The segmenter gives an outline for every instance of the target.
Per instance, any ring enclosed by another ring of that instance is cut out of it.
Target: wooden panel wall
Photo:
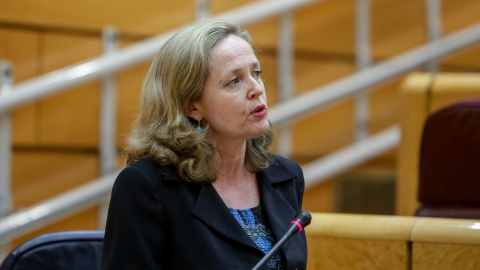
[[[43,1],[27,0],[3,0],[0,12],[0,58],[8,59],[14,64],[16,83],[101,54],[101,29],[107,25],[114,25],[120,32],[120,46],[125,46],[144,38],[191,23],[195,18],[195,0],[167,1],[144,0],[134,1],[87,1],[73,0],[66,3],[60,0]],[[76,88],[71,91],[14,110],[13,138],[14,146],[13,176],[16,208],[26,207],[43,199],[43,194],[53,195],[64,188],[52,189],[52,193],[44,193],[44,189],[49,189],[48,183],[59,181],[62,187],[77,185],[98,175],[98,110],[100,82],[93,82]],[[294,85],[295,94],[299,95],[353,73],[356,69],[354,52],[355,40],[354,13],[355,1],[348,0],[318,1],[295,12],[294,40],[295,44]],[[371,13],[373,62],[381,61],[395,54],[407,51],[425,43],[424,10],[423,0],[373,0]],[[294,149],[291,157],[302,164],[353,142],[353,101],[346,101],[312,113],[292,124]],[[247,26],[258,49],[270,107],[278,103],[277,60],[276,55],[279,19],[275,17]],[[117,142],[120,149],[137,111],[141,84],[149,65],[148,62],[118,73],[118,96]],[[399,84],[401,77],[369,89],[371,121],[370,125],[372,134],[399,121]],[[475,0],[444,0],[442,12],[445,33],[449,33],[479,21],[480,3]],[[305,209],[330,212],[334,209],[333,184],[327,183],[312,188],[305,193]],[[480,71],[480,46],[475,46],[459,55],[441,60],[441,68],[451,71]],[[252,2],[254,0],[210,0],[211,14],[217,14],[231,8]],[[394,151],[362,166],[379,167],[393,171],[396,165],[396,155]],[[92,228],[96,216],[93,210],[85,214],[91,216],[84,229]]]
[[[194,0],[162,1],[151,0],[121,1],[108,0],[104,1],[93,1],[73,0],[66,3],[61,0],[51,0],[47,2],[41,2],[33,0],[6,0],[2,2],[2,9],[0,12],[0,19],[7,22],[19,24],[36,25],[54,28],[58,27],[73,30],[100,30],[106,25],[113,25],[119,28],[122,32],[147,35],[151,35],[174,28],[191,22],[194,17]]]
[[[81,185],[92,179],[97,178],[99,168],[97,155],[94,153],[74,151],[52,150],[21,149],[14,151],[12,159],[13,166],[12,175],[12,186],[14,210],[20,210],[38,203],[51,197]],[[91,230],[97,228],[97,211],[95,207],[57,223],[46,227],[37,231],[19,238],[12,242],[11,247],[15,247],[22,242],[34,236],[49,232],[67,230]]]

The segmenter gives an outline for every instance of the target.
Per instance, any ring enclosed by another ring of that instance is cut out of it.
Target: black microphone
[[[269,259],[276,253],[278,249],[282,247],[289,238],[298,232],[302,232],[303,228],[310,224],[312,218],[310,213],[306,211],[301,211],[297,216],[295,220],[291,221],[292,225],[290,228],[282,238],[281,240],[277,242],[267,254],[251,269],[256,270],[262,269]]]

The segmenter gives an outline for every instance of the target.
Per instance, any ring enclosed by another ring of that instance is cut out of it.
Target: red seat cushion
[[[431,207],[437,212],[440,205],[452,210],[452,205],[460,207],[480,207],[480,99],[475,99],[454,104],[440,110],[429,117],[424,128],[420,156],[419,189],[419,201],[426,207]]]

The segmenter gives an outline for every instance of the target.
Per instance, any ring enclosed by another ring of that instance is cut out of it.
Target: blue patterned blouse
[[[261,250],[266,254],[272,247],[275,243],[272,233],[267,227],[261,207],[258,205],[257,207],[242,210],[229,208],[231,212],[250,238],[254,241]],[[267,263],[264,269],[285,269],[285,263],[282,256],[280,252],[277,252]]]

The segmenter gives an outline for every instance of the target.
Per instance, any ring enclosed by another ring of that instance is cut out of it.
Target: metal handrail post
[[[117,103],[117,79],[115,74],[112,73],[105,76],[102,81],[102,86],[100,99],[99,132],[100,172],[102,176],[112,172],[117,168],[117,157],[116,134],[117,111],[116,107]],[[103,55],[109,55],[115,52],[117,48],[118,34],[116,29],[112,27],[106,27],[103,31],[102,35],[103,51]],[[105,224],[108,208],[108,204],[98,206],[97,225],[98,229],[103,229]]]
[[[116,143],[116,123],[117,118],[116,116],[117,112],[116,108],[117,98],[117,88],[116,75],[112,73],[105,76],[102,80],[102,86],[100,100],[99,136],[100,160],[101,175],[104,175],[113,171],[116,169],[117,150]],[[102,37],[103,41],[103,55],[109,55],[114,53],[117,47],[117,31],[112,27],[108,27],[104,29]]]
[[[195,3],[195,13],[196,21],[202,21],[207,20],[210,16],[210,5],[209,0],[196,0]]]
[[[0,217],[10,213],[12,204],[10,182],[11,174],[11,156],[12,152],[11,147],[11,111],[8,111],[0,113],[0,188]],[[0,99],[10,94],[12,83],[12,68],[10,63],[3,60],[0,64]]]
[[[294,20],[292,12],[285,12],[280,17],[279,31],[278,48],[277,59],[278,57],[277,73],[279,100],[280,103],[290,100],[294,96],[293,77],[293,63],[294,53],[293,36]],[[291,156],[292,142],[291,140],[292,134],[289,121],[279,124],[278,145],[277,152],[281,155],[287,157]]]
[[[427,38],[428,42],[435,42],[441,37],[442,33],[441,7],[441,4],[439,0],[426,0],[425,4],[426,6],[426,18]],[[434,73],[438,72],[439,68],[438,61],[432,60],[427,65],[428,70]]]
[[[11,177],[11,157],[12,153],[11,140],[11,111],[0,112],[0,218],[10,213],[12,210]],[[0,61],[0,99],[10,94],[12,83],[12,65],[6,61]],[[0,258],[5,257],[2,255],[6,254],[9,248],[9,242],[4,243],[0,243]]]
[[[356,18],[355,22],[356,36],[356,65],[359,70],[363,70],[371,65],[370,35],[370,0],[356,0]],[[369,107],[368,88],[362,90],[356,94],[356,97],[354,105],[354,124],[355,140],[360,141],[366,139],[369,134]]]

